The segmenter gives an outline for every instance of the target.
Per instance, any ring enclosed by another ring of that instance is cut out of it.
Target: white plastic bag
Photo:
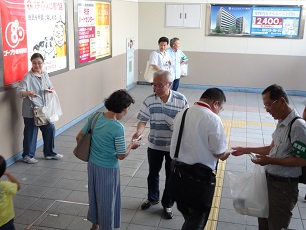
[[[49,105],[45,106],[45,111],[44,111],[46,115],[47,120],[51,123],[54,123],[59,120],[59,117],[63,114],[61,108],[59,100],[57,95],[55,91],[51,92],[53,93],[49,93],[49,97],[48,104]]]
[[[144,74],[144,78],[147,82],[151,83],[153,82],[154,74],[155,71],[153,66],[150,65],[149,61],[147,61],[146,69]]]
[[[236,175],[230,172],[226,172],[229,179],[230,188],[233,198],[233,205],[237,213],[244,215],[259,217],[267,218],[269,213],[268,196],[267,184],[265,172],[264,167],[256,164],[253,173],[246,173],[241,175]]]

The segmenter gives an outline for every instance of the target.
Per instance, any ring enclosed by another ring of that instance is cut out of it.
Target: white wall
[[[157,1],[139,0],[139,79],[143,81],[143,75],[146,61],[150,51],[158,49],[157,42],[160,36],[165,36],[169,38],[176,37],[180,38],[181,42],[181,49],[189,56],[189,73],[188,77],[182,79],[182,84],[203,85],[210,85],[246,88],[265,88],[268,84],[278,83],[287,89],[296,90],[305,90],[306,80],[305,76],[306,70],[306,37],[304,29],[304,39],[259,38],[235,37],[227,37],[205,36],[206,31],[205,27],[207,23],[206,10],[208,3],[239,4],[260,4],[281,5],[279,4],[293,5],[306,4],[304,1],[212,1]],[[169,2],[192,3],[202,3],[202,28],[197,29],[165,28],[165,5]]]

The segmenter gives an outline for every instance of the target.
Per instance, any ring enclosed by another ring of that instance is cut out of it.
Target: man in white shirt
[[[170,71],[172,71],[171,64],[172,64],[170,56],[170,54],[166,52],[166,49],[168,45],[169,41],[170,40],[166,37],[162,37],[158,39],[159,50],[153,51],[150,55],[150,65],[153,66],[156,71],[159,70],[164,70],[168,71],[172,74],[174,74]]]
[[[221,89],[215,88],[208,88],[202,95],[199,101],[187,111],[186,115],[184,128],[182,134],[181,143],[177,160],[184,163],[192,165],[198,163],[202,164],[210,168],[212,171],[216,169],[218,159],[225,160],[227,159],[230,153],[226,151],[226,137],[223,125],[221,119],[218,115],[223,109],[223,105],[226,100],[224,93]],[[207,222],[212,203],[213,190],[210,195],[211,199],[204,207],[192,207],[192,205],[183,203],[177,201],[177,208],[183,215],[185,221],[181,229],[184,230],[203,230]],[[170,154],[171,158],[174,158],[182,117],[184,111],[182,111],[175,117],[174,122],[173,133],[171,141]],[[216,179],[214,174],[211,172],[212,178],[208,181],[215,183]]]

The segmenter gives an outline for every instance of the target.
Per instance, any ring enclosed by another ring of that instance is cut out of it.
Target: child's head
[[[4,158],[0,155],[0,179],[2,177],[6,169],[6,162]]]

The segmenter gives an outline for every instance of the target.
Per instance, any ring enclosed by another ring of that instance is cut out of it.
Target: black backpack
[[[306,184],[306,166],[303,166],[302,169],[302,174],[299,178],[299,183],[301,183]],[[290,122],[289,126],[289,130],[288,137],[291,143],[291,137],[290,137],[292,126],[295,120],[300,119],[304,119],[300,117],[296,117]]]

